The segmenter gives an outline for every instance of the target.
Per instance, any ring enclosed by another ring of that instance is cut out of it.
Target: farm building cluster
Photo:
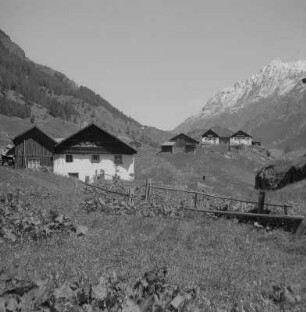
[[[227,144],[230,147],[235,147],[240,148],[246,146],[262,145],[260,141],[254,140],[252,136],[245,132],[241,130],[237,131],[233,131],[229,129],[218,127],[214,127],[205,131],[202,135],[200,140],[196,140],[190,136],[183,133],[177,135],[161,145],[161,152],[168,152],[173,153],[181,151],[186,152],[193,152],[198,146]]]
[[[138,151],[132,146],[124,142],[116,136],[110,133],[104,129],[94,124],[91,124],[65,139],[56,139],[49,136],[36,126],[18,135],[12,140],[14,144],[6,153],[5,156],[14,158],[14,168],[26,168],[33,169],[43,167],[51,168],[54,173],[61,175],[75,177],[85,182],[92,182],[95,178],[103,176],[103,178],[108,179],[115,177],[125,180],[134,180],[134,156]]]

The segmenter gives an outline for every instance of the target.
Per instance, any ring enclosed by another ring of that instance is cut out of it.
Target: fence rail
[[[288,208],[293,208],[293,206],[292,205],[282,204],[284,205],[279,204],[275,204],[265,203],[264,193],[262,192],[259,193],[259,198],[257,202],[255,201],[244,200],[235,198],[228,197],[209,194],[192,190],[186,190],[178,189],[167,186],[161,186],[153,184],[152,184],[148,186],[154,189],[165,191],[177,192],[189,194],[193,194],[194,196],[194,203],[193,205],[195,209],[198,207],[198,203],[200,202],[199,196],[201,196],[205,198],[209,198],[222,200],[228,203],[231,202],[236,202],[242,204],[248,204],[252,205],[260,211],[258,212],[263,212],[265,206],[267,209],[268,207],[275,208],[280,208],[284,211],[284,215],[288,215]],[[150,190],[149,193],[150,195]]]
[[[258,213],[264,213],[264,208],[278,208],[283,210],[284,215],[288,215],[288,209],[293,208],[292,205],[281,204],[277,204],[265,203],[265,192],[259,192],[258,202],[254,201],[246,200],[223,196],[214,195],[201,192],[193,190],[187,190],[175,188],[167,186],[163,186],[152,184],[152,179],[147,179],[146,181],[144,195],[135,195],[133,188],[127,188],[127,192],[123,193],[118,191],[108,189],[104,187],[92,184],[81,182],[85,185],[89,187],[94,188],[116,195],[127,197],[129,202],[133,202],[135,197],[141,197],[150,202],[151,197],[155,190],[170,192],[175,192],[183,194],[189,194],[194,196],[189,199],[190,205],[194,210],[206,210],[207,206],[211,206],[214,210],[219,209],[225,211],[232,207],[234,203],[238,203],[239,207],[235,207],[235,211],[241,210],[243,204],[248,210],[243,211],[250,211],[252,207]],[[216,203],[211,202],[214,200],[220,200]],[[198,209],[201,205],[204,209]]]
[[[116,191],[110,190],[106,188],[99,186],[91,184],[86,183],[81,181],[82,184],[88,187],[94,188],[97,189],[113,194],[127,197],[128,196],[130,195],[127,193],[123,193]]]

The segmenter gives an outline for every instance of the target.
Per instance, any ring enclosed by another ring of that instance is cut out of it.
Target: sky
[[[126,114],[143,124],[166,130],[172,129],[202,108],[210,97],[223,88],[231,86],[238,80],[243,81],[273,60],[278,57],[285,62],[289,61],[306,60],[306,0],[113,0],[0,0],[0,28],[25,51],[26,55],[35,62],[46,65],[65,74],[79,85],[87,86]]]

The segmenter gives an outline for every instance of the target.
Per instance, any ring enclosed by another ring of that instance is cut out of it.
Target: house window
[[[92,163],[99,163],[100,160],[99,155],[92,155]]]
[[[66,157],[66,162],[73,162],[73,155],[69,154],[67,154]]]
[[[116,165],[118,165],[123,164],[122,155],[115,155],[114,157],[114,161]]]
[[[29,158],[28,161],[28,165],[27,167],[31,169],[39,168],[40,166],[40,159],[36,158]]]
[[[68,173],[69,178],[70,177],[77,178],[78,180],[79,176],[79,173]]]

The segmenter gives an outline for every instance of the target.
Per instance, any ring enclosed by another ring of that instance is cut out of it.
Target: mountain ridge
[[[211,97],[203,107],[201,111],[193,115],[188,118],[173,131],[178,132],[188,132],[203,128],[208,128],[215,125],[235,129],[243,129],[250,132],[257,137],[265,136],[267,142],[275,145],[292,145],[295,136],[298,137],[301,135],[306,137],[306,114],[304,113],[306,106],[306,85],[303,85],[302,78],[306,77],[306,61],[301,61],[284,63],[279,59],[275,59],[269,64],[258,71],[250,77],[243,81],[238,81],[230,87],[224,88]],[[283,130],[280,123],[283,123]]]

